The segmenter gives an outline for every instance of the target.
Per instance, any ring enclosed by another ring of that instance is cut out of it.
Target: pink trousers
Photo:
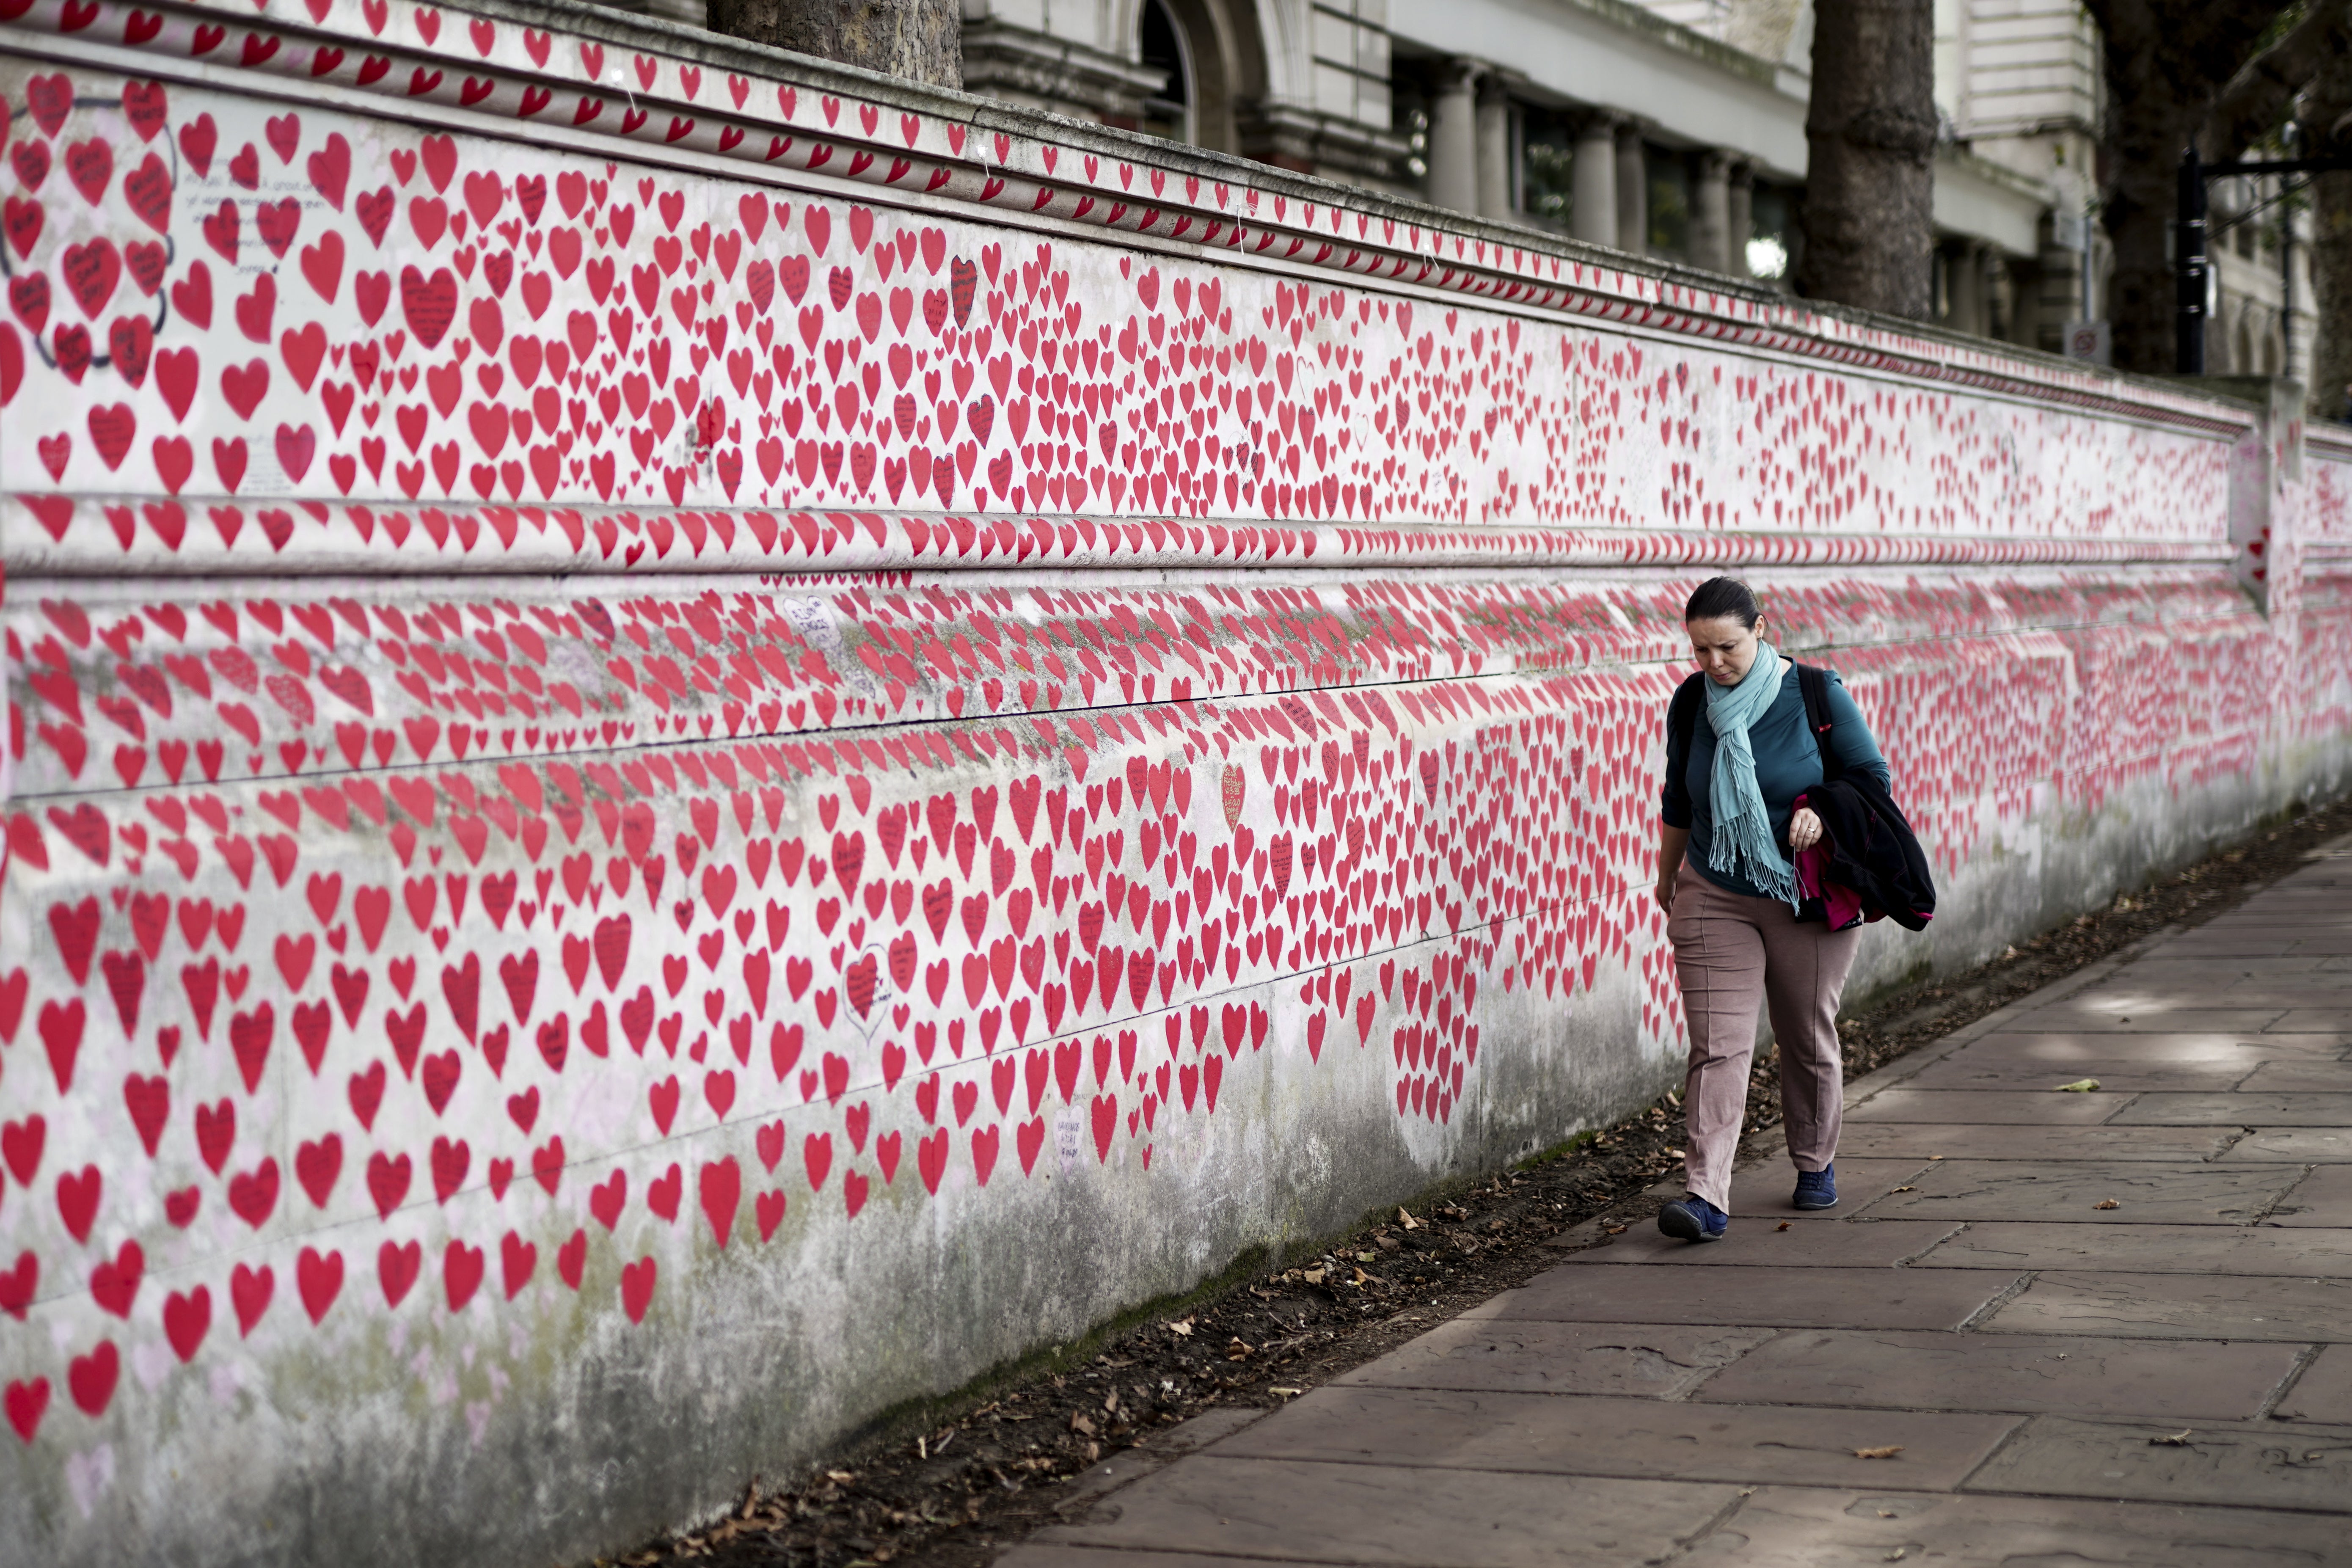
[[[1832,932],[1823,922],[1798,923],[1787,903],[1732,893],[1710,882],[1685,863],[1677,875],[1669,927],[1690,1038],[1685,1101],[1688,1190],[1727,1212],[1730,1178],[1740,1133],[1759,1006],[1767,1006],[1778,1045],[1787,1144],[1799,1171],[1820,1171],[1833,1161],[1842,1122],[1842,1063],[1835,1023],[1842,990],[1858,948],[1861,929]]]

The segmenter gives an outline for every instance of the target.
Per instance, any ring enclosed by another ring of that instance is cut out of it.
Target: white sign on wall
[[[2112,346],[2110,324],[2105,321],[2069,322],[2064,329],[2064,353],[2066,357],[2089,361],[2104,366],[2112,364]]]

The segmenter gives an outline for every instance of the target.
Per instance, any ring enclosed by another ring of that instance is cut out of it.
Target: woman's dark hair
[[[1692,595],[1685,605],[1685,622],[1727,617],[1738,618],[1745,629],[1753,631],[1762,615],[1754,595],[1748,585],[1733,577],[1718,576],[1703,583]]]

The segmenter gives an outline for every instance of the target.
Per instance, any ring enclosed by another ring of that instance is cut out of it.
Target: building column
[[[2084,245],[2088,242],[2087,224],[2068,211],[2059,208],[2044,216],[2036,280],[2030,311],[2021,308],[2018,341],[2051,353],[2066,353],[2065,327],[2072,322],[2090,319],[2083,288],[2084,269]]]
[[[1619,203],[1617,189],[1616,137],[1623,117],[1602,111],[1589,115],[1578,132],[1573,153],[1571,233],[1579,240],[1612,247],[1618,245]]]
[[[1721,273],[1732,270],[1729,254],[1729,173],[1732,158],[1721,150],[1709,150],[1699,156],[1690,232],[1692,264],[1703,269]]]
[[[1476,210],[1478,193],[1475,119],[1477,68],[1466,61],[1453,61],[1440,68],[1434,95],[1428,149],[1430,198],[1435,205],[1466,214]]]
[[[1476,107],[1476,209],[1478,216],[1492,221],[1512,221],[1517,216],[1514,203],[1508,100],[1498,74],[1490,70],[1480,79]]]
[[[1753,167],[1742,161],[1735,164],[1730,173],[1727,205],[1727,271],[1738,277],[1746,278],[1753,276],[1748,261],[1748,247],[1753,237]]]
[[[1636,255],[1646,254],[1648,226],[1646,156],[1641,126],[1629,121],[1616,129],[1616,248]]]
[[[1975,241],[1964,241],[1952,251],[1948,264],[1950,283],[1950,308],[1947,324],[1955,330],[1981,337],[1987,334],[1984,247]]]

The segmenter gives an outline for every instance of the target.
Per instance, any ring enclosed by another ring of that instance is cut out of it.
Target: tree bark
[[[961,0],[709,0],[709,26],[714,31],[935,86],[961,88]]]
[[[2282,0],[2245,0],[2223,5],[2205,0],[2084,0],[2102,33],[2108,101],[2102,217],[2116,254],[2108,305],[2116,366],[2136,372],[2169,373],[2175,366],[2174,283],[2168,246],[2180,154],[2203,124],[2221,89],[2252,58],[2268,26],[2284,7]]]
[[[2315,323],[2306,405],[2312,417],[2344,422],[2352,416],[2352,172],[2319,174],[2313,182],[2312,230],[2309,258]]]
[[[1925,319],[1931,310],[1933,160],[1937,136],[1933,98],[1932,7],[1922,0],[1818,0],[1812,57],[1811,95],[1807,121],[1809,166],[1802,219],[1804,244],[1797,287],[1804,295],[1912,319]]]
[[[2352,420],[2352,171],[2315,175],[2311,184],[2312,216],[2309,259],[2315,324],[2305,405],[2313,417],[2339,421]],[[2352,151],[2352,51],[2333,51],[2311,84],[2305,100],[2305,152],[2315,154]]]

